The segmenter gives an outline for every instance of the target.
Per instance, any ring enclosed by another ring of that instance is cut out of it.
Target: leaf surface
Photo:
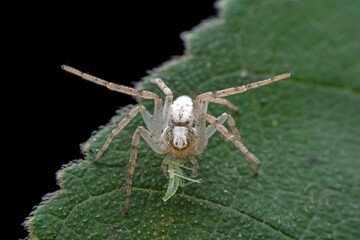
[[[123,118],[127,111],[115,117],[109,125],[97,133],[86,145],[87,150],[86,161],[70,164],[57,174],[62,188],[38,207],[28,221],[31,239],[112,239],[356,239],[360,239],[360,149],[360,85],[359,16],[360,2],[355,0],[339,1],[335,0],[319,1],[267,1],[227,0],[220,3],[221,9],[219,18],[211,20],[184,35],[186,46],[186,55],[166,64],[147,77],[139,87],[163,95],[158,89],[149,83],[150,78],[161,77],[172,90],[176,97],[185,94],[194,97],[201,93],[249,83],[290,71],[296,73],[294,78],[226,98],[241,109],[238,113],[221,105],[210,104],[208,112],[216,116],[224,112],[231,114],[235,120],[246,145],[262,162],[258,176],[254,176],[240,152],[218,132],[211,138],[204,153],[196,158],[200,165],[198,178],[202,179],[202,184],[192,184],[178,190],[178,194],[167,201],[161,201],[166,189],[167,179],[163,177],[160,166],[164,156],[155,154],[144,142],[140,142],[129,213],[125,218],[123,214],[125,195],[124,185],[131,146],[132,135],[138,125],[144,125],[140,116],[136,117],[114,140],[99,162],[95,164],[91,161],[117,123]],[[150,110],[153,105],[151,101],[140,100]]]

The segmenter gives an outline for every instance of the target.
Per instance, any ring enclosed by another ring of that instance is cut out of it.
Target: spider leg
[[[168,178],[167,166],[169,162],[171,159],[171,155],[167,155],[163,161],[161,167],[161,168],[163,172],[164,176]]]
[[[208,103],[211,102],[227,106],[229,108],[232,110],[237,111],[239,111],[238,107],[231,103],[231,102],[224,98],[215,98],[208,101],[201,101],[201,109],[203,113],[206,113],[208,108]]]
[[[193,101],[194,118],[195,122],[195,128],[198,135],[198,139],[196,144],[193,150],[194,154],[198,155],[198,154],[202,153],[207,143],[207,134],[206,132],[205,119],[201,116],[206,113],[208,101],[244,92],[251,89],[267,85],[273,82],[281,80],[293,76],[293,73],[286,73],[281,75],[280,75],[264,80],[244,85],[211,92],[206,92],[197,96]],[[257,158],[255,157],[250,157],[255,163]],[[247,150],[243,145],[243,149],[247,151]],[[241,143],[240,140],[237,142]]]
[[[164,154],[169,151],[168,147],[160,140],[160,141],[155,139],[153,135],[147,130],[144,127],[140,126],[138,126],[133,136],[132,141],[132,145],[130,157],[129,162],[127,179],[126,186],[126,200],[124,210],[125,214],[127,214],[129,206],[131,193],[132,189],[132,177],[134,173],[136,160],[138,151],[138,147],[140,140],[140,135],[154,151],[160,154]]]
[[[191,175],[189,176],[191,177],[195,177],[197,174],[199,165],[197,161],[193,155],[192,154],[189,158],[190,161],[194,167]]]
[[[160,138],[161,134],[162,128],[161,124],[156,124],[159,122],[161,123],[163,116],[163,106],[162,99],[156,94],[152,92],[148,91],[140,90],[122,85],[112,83],[86,73],[84,73],[76,69],[66,65],[62,65],[62,69],[73,74],[81,77],[86,80],[106,87],[111,90],[138,97],[146,99],[153,99],[155,103],[153,117],[149,114],[143,114],[145,122],[147,117],[148,121],[145,123],[149,126],[149,130],[153,133],[155,137]],[[151,118],[153,123],[154,124],[150,124]]]
[[[222,124],[227,120],[232,133],[235,137],[237,139],[243,144],[243,142],[239,132],[237,128],[234,120],[231,115],[227,114],[228,113],[224,113],[218,117],[217,120],[220,124]],[[215,133],[217,129],[216,129],[215,125],[209,125],[207,128],[207,137],[209,138]],[[248,156],[244,154],[245,159],[250,166],[256,175],[256,169]],[[255,163],[259,165],[260,165],[260,162],[255,156],[254,161]]]
[[[229,88],[221,90],[209,92],[206,92],[199,95],[195,98],[194,102],[200,102],[201,100],[205,101],[228,96],[236,94],[242,93],[250,89],[252,89],[264,86],[269,84],[273,82],[288,78],[293,76],[293,73],[285,73],[268,79],[248,84],[236,87]]]
[[[221,98],[215,98],[208,101],[226,106],[232,110],[237,111],[239,111],[238,107],[234,105],[229,101],[227,99]]]
[[[163,110],[163,114],[162,129],[165,129],[168,125],[168,124],[170,117],[170,109],[173,99],[173,94],[172,92],[162,80],[158,78],[151,80],[151,83],[156,84],[163,92],[166,96]]]
[[[99,159],[103,154],[106,150],[116,135],[118,135],[123,128],[124,128],[140,111],[145,122],[149,129],[152,129],[152,125],[151,116],[144,106],[137,106],[128,113],[118,124],[116,128],[114,128],[108,137],[100,151],[97,154],[94,160],[95,162],[99,160]]]
[[[212,99],[203,101],[193,101],[193,105],[195,124],[195,128],[198,135],[196,143],[193,150],[192,151],[193,154],[198,155],[202,153],[205,148],[206,144],[207,146],[208,134],[206,128],[205,120],[201,117],[201,115],[207,112],[208,105],[209,101],[216,103],[225,105],[234,110],[238,110],[238,108],[232,104],[227,100],[223,98],[216,98]],[[235,128],[234,128],[233,132],[238,133],[237,129]],[[215,131],[215,127],[214,130],[212,131]],[[240,136],[239,139],[241,139]]]
[[[260,162],[257,157],[250,152],[248,150],[244,145],[241,139],[241,137],[237,129],[236,130],[235,122],[231,116],[227,114],[225,114],[221,115],[217,120],[215,117],[208,114],[204,114],[203,113],[202,118],[207,121],[226,137],[228,140],[232,141],[235,145],[243,154],[244,155],[247,162],[252,169],[255,174],[257,174],[257,171],[251,161],[252,161],[258,165],[260,165]],[[233,133],[231,133],[218,119],[220,118],[221,121],[225,122],[226,118],[228,121],[228,123]],[[213,132],[212,128],[208,127],[207,131]]]
[[[137,155],[139,142],[141,134],[143,130],[143,128],[142,127],[138,127],[135,132],[132,139],[132,145],[130,158],[129,163],[127,179],[126,186],[126,194],[125,211],[124,209],[125,214],[127,214],[129,206],[131,193],[132,187],[132,178],[135,168],[136,159]]]
[[[100,85],[104,86],[111,90],[138,97],[146,99],[153,99],[156,101],[160,101],[161,99],[158,95],[152,92],[148,91],[139,90],[126,86],[113,83],[106,81],[102,79],[80,71],[76,69],[66,65],[62,65],[62,69],[73,74],[81,77],[84,79],[97,84]]]
[[[221,124],[225,123],[225,121],[227,121],[232,133],[236,138],[242,142],[242,140],[239,132],[236,126],[235,122],[231,115],[227,114],[228,113],[224,113],[220,115],[216,120]],[[217,130],[215,126],[213,125],[209,125],[207,128],[207,137],[210,138],[216,131]]]

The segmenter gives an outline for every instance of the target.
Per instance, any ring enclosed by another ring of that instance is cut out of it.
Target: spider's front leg
[[[207,107],[208,101],[210,101],[221,104],[229,106],[230,108],[234,108],[225,100],[221,98],[236,94],[242,93],[248,90],[264,86],[277,81],[288,78],[293,76],[293,73],[286,73],[271,78],[256,82],[240,86],[214,91],[206,92],[199,95],[193,100],[193,104],[195,124],[195,128],[197,132],[198,136],[198,140],[194,149],[194,154],[198,154],[202,153],[207,143],[208,138],[205,123],[205,121],[209,121],[212,125],[239,148],[245,156],[247,161],[252,168],[256,174],[256,169],[252,165],[250,159],[254,162],[259,165],[260,161],[251,153],[247,149],[242,142],[240,137],[236,137],[237,134],[234,126],[233,130],[234,134],[230,133],[216,118],[210,115],[206,114]]]
[[[68,72],[78,76],[84,79],[99,85],[104,86],[111,90],[145,99],[153,99],[155,104],[153,116],[142,106],[135,107],[118,125],[112,132],[108,138],[100,151],[96,154],[95,161],[96,161],[100,158],[114,138],[137,114],[139,112],[141,112],[143,118],[148,128],[152,134],[160,139],[162,127],[161,123],[163,116],[162,117],[163,108],[162,99],[156,94],[152,92],[148,91],[140,90],[130,87],[118,84],[112,83],[102,79],[83,72],[79,70],[66,65],[62,65],[62,69]]]
[[[243,142],[239,133],[236,127],[234,119],[228,114],[224,113],[220,117],[216,118],[215,117],[208,114],[204,114],[200,117],[205,120],[207,121],[211,124],[207,129],[207,136],[208,138],[212,136],[214,134],[215,130],[217,130],[223,134],[228,140],[232,141],[235,145],[243,154],[247,162],[252,169],[255,174],[257,174],[257,171],[255,167],[252,163],[251,161],[252,161],[258,165],[260,165],[261,164],[258,158],[250,152],[248,150],[243,143]],[[226,120],[228,121],[228,125],[229,125],[232,132],[229,131],[223,124]]]
[[[226,89],[208,92],[203,93],[199,95],[194,99],[194,103],[200,103],[200,101],[216,101],[215,99],[224,97],[236,94],[242,93],[248,90],[268,85],[268,84],[284,79],[288,78],[293,76],[293,73],[289,72],[291,73],[286,73],[267,79],[240,86],[228,88]]]
[[[152,83],[158,86],[163,92],[166,96],[164,105],[163,110],[162,129],[164,130],[168,125],[170,117],[170,109],[173,99],[173,94],[169,87],[159,78],[155,78],[157,79],[152,79],[151,82]]]

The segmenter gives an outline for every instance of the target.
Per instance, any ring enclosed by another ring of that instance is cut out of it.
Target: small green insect
[[[191,178],[185,177],[181,168],[187,169],[189,170],[193,170],[193,169],[186,167],[182,164],[178,163],[175,159],[169,161],[168,166],[169,183],[168,184],[167,190],[163,198],[162,197],[163,201],[167,201],[169,199],[175,194],[178,189],[179,186],[183,187],[188,184],[191,183],[201,183],[201,179],[196,180]],[[184,180],[188,180],[190,182],[186,184]]]

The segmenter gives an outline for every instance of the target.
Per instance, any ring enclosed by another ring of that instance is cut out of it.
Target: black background
[[[2,37],[9,41],[3,45],[3,51],[10,50],[10,54],[1,57],[7,61],[3,68],[3,91],[2,99],[7,122],[3,126],[3,131],[10,130],[2,154],[10,153],[11,159],[3,158],[3,174],[9,173],[2,183],[7,189],[4,196],[11,204],[11,217],[15,217],[8,222],[17,229],[13,231],[15,238],[25,238],[27,233],[21,224],[45,194],[60,189],[56,183],[55,174],[62,166],[72,160],[82,158],[79,145],[87,140],[92,132],[108,122],[118,108],[135,101],[130,97],[110,91],[105,88],[88,82],[61,70],[60,65],[67,64],[110,81],[132,86],[132,82],[137,81],[147,75],[147,71],[156,67],[175,56],[184,54],[184,44],[180,37],[180,33],[191,29],[203,20],[216,15],[213,1],[184,1],[122,1],[112,5],[87,2],[83,5],[76,5],[62,1],[56,4],[46,5],[13,6],[14,13],[8,20],[6,32]]]

